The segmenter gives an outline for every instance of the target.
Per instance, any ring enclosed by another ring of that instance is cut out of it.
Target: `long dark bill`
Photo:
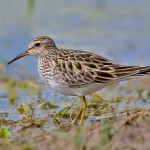
[[[7,63],[10,64],[15,61],[21,58],[22,57],[29,55],[28,51],[26,51],[22,53],[17,56],[12,60],[9,62]]]

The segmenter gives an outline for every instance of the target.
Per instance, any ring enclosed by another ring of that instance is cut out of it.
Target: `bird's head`
[[[20,58],[28,55],[41,56],[45,55],[49,53],[55,53],[55,52],[57,48],[53,40],[50,38],[46,36],[39,36],[41,37],[34,38],[29,44],[27,50],[23,52],[17,56],[12,60],[9,62],[7,63],[10,64],[18,59],[20,59]]]

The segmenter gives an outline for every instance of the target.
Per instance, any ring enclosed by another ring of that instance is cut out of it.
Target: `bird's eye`
[[[40,43],[35,43],[36,48],[37,47],[40,46]]]

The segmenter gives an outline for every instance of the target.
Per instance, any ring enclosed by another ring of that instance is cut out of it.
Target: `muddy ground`
[[[22,91],[32,88],[36,89],[34,95],[39,95],[36,97],[40,97],[39,87],[36,82],[32,80],[26,81],[16,81],[4,76],[1,79],[1,83],[5,86],[5,90],[8,90],[8,97],[9,105],[11,105],[10,110],[5,110],[2,106],[0,121],[0,150],[149,150],[150,148],[150,109],[150,78],[146,78],[135,80],[131,80],[122,84],[113,85],[99,92],[99,93],[88,96],[88,106],[84,126],[74,125],[71,124],[71,119],[75,117],[80,109],[81,109],[79,100],[73,105],[74,101],[69,100],[72,102],[63,106],[59,107],[59,101],[54,104],[54,103],[47,100],[43,100],[29,99],[29,101],[21,104],[18,101],[19,88]],[[17,119],[8,117],[17,110],[18,114],[16,113]],[[65,102],[66,97],[60,101]],[[1,98],[1,106],[3,104],[2,97]],[[15,88],[18,91],[11,90]],[[33,114],[38,112],[38,115]]]

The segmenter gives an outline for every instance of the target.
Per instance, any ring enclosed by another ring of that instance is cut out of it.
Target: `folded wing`
[[[60,51],[59,55],[57,57],[58,65],[60,66],[60,70],[64,73],[64,79],[69,86],[79,86],[89,84],[94,82],[98,83],[102,83],[117,82],[122,80],[126,80],[132,78],[136,76],[141,76],[145,75],[150,74],[150,66],[145,67],[135,66],[123,66],[116,63],[110,60],[92,53],[88,53],[83,51],[62,50],[64,51]]]

